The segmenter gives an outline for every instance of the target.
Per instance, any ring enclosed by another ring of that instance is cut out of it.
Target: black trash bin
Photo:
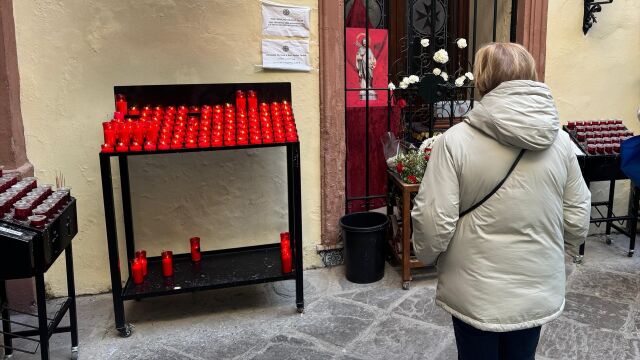
[[[358,213],[354,213],[344,216],[340,219],[340,223],[342,230],[345,254],[346,277],[349,281],[362,284],[375,282],[379,280],[384,276],[386,239],[387,231],[389,220],[385,214],[374,212],[362,212]]]

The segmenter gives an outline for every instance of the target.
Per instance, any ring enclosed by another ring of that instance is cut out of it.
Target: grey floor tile
[[[446,312],[435,304],[435,289],[431,288],[422,288],[412,291],[414,292],[393,310],[394,313],[410,317],[422,321],[437,325],[450,327],[452,323],[451,315]]]
[[[375,318],[375,312],[357,304],[343,302],[330,298],[323,298],[309,306],[305,312],[304,316],[298,318],[294,325],[295,329],[303,333],[321,340],[328,343],[338,346],[345,346],[357,337],[371,325]]]
[[[635,301],[640,291],[640,277],[627,274],[613,272],[589,267],[585,265],[578,269],[571,277],[568,286],[568,291],[605,298],[621,302],[631,303]]]
[[[337,295],[337,297],[351,300],[380,308],[381,309],[387,309],[394,303],[406,295],[406,291],[399,288],[394,288],[390,289],[386,288],[368,288],[370,289],[365,289]]]
[[[566,303],[563,315],[568,318],[584,324],[590,325],[596,328],[602,328],[617,331],[622,330],[630,313],[630,305],[616,302],[612,300],[604,299],[598,297],[582,294],[570,292],[566,294]]]

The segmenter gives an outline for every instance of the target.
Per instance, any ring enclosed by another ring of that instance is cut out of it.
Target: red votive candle
[[[127,102],[125,96],[122,94],[117,94],[116,97],[116,111],[125,114],[123,113],[127,113]]]
[[[172,251],[163,251],[162,254],[162,272],[164,277],[169,277],[173,276],[173,262]]]
[[[116,146],[116,151],[119,152],[127,152],[128,150],[128,146],[121,142],[119,142]]]
[[[621,143],[617,142],[613,144],[613,153],[619,154],[620,152],[620,144]]]
[[[30,216],[31,212],[31,205],[26,202],[21,201],[17,201],[13,206],[15,211],[14,217],[18,220],[25,220]]]
[[[155,151],[156,149],[157,148],[155,143],[149,141],[145,143],[144,148],[145,151]]]
[[[134,141],[135,142],[132,142],[129,148],[131,152],[137,152],[142,151],[142,144],[141,146],[138,142]]]
[[[28,217],[31,226],[38,228],[42,228],[44,227],[46,223],[47,217],[43,215],[33,215]]]
[[[160,150],[169,150],[170,148],[170,144],[168,142],[164,141],[160,141],[158,144],[157,149]]]
[[[595,144],[588,144],[587,146],[587,150],[590,155],[595,155],[597,152],[597,145]]]
[[[114,152],[114,146],[110,144],[102,144],[101,147],[101,152],[106,153],[110,153]]]
[[[136,252],[135,256],[142,266],[143,276],[147,277],[148,271],[148,265],[147,254],[145,250],[141,250]]]
[[[131,277],[135,285],[139,285],[143,283],[144,281],[144,277],[143,268],[141,262],[137,259],[133,259],[131,265]]]
[[[290,250],[288,248],[283,251],[282,250],[281,256],[282,272],[285,273],[290,273],[292,270],[292,258]]]
[[[200,237],[192,237],[190,239],[191,255],[191,259],[193,262],[197,262],[201,261]]]
[[[604,153],[607,154],[612,154],[613,152],[613,145],[610,143],[605,143],[604,146]]]

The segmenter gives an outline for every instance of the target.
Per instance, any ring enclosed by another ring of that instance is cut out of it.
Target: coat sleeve
[[[434,145],[428,165],[418,193],[414,201],[414,207],[412,211],[414,249],[419,260],[427,265],[434,264],[440,254],[446,251],[455,231],[459,215],[459,187],[458,176],[453,159],[447,147],[446,136],[442,136]]]
[[[582,176],[576,157],[572,150],[569,155],[568,174],[567,181],[564,188],[563,202],[564,238],[566,252],[574,256],[579,254],[579,246],[584,243],[589,231],[591,204],[591,194]]]

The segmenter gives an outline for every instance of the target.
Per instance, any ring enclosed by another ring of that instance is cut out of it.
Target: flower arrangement
[[[435,141],[439,138],[440,134],[438,134],[423,141],[419,149],[412,148],[405,153],[399,154],[393,158],[393,168],[400,176],[403,181],[409,184],[417,184],[421,183],[423,177],[429,160],[431,155],[432,148]]]
[[[450,61],[448,52],[444,48],[436,51],[433,56],[433,61],[441,67],[434,67],[432,70],[433,75],[441,77],[445,82],[449,82],[449,74],[440,68],[446,68],[446,64]],[[398,87],[401,89],[407,89],[413,84],[418,84],[421,80],[421,76],[415,75],[411,75],[406,77],[405,77],[399,82]],[[452,82],[455,87],[462,87],[469,81],[474,81],[474,77],[472,72],[468,72],[463,75],[457,77]],[[454,42],[459,49],[465,49],[468,45],[466,38],[459,38]],[[430,44],[429,39],[423,38],[419,41],[423,48],[427,48]],[[392,91],[396,89],[395,83],[390,82],[388,88]]]

